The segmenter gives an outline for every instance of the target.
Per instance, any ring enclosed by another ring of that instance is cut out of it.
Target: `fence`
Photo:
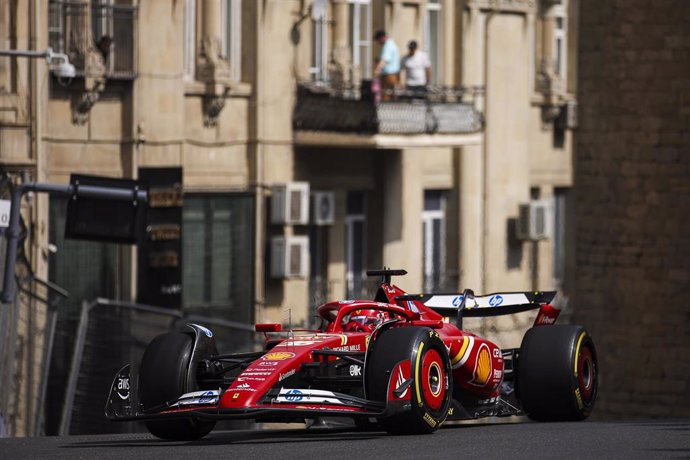
[[[173,330],[178,330],[191,321],[208,327],[214,331],[219,350],[228,351],[253,351],[255,344],[252,325],[196,315],[187,315],[175,310],[100,298],[83,304],[74,343],[71,362],[64,389],[64,401],[62,405],[58,435],[85,434],[141,431],[141,427],[132,423],[113,423],[104,418],[104,406],[114,375],[126,362],[137,366],[147,345],[155,336]]]

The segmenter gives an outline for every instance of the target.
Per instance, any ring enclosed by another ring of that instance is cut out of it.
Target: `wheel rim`
[[[445,387],[446,377],[443,365],[443,361],[439,353],[435,349],[431,349],[425,353],[423,358],[422,371],[420,377],[422,381],[422,391],[427,405],[430,409],[437,410],[442,406],[445,394]]]
[[[588,346],[583,346],[580,350],[578,358],[578,386],[582,399],[587,403],[591,401],[596,387],[596,381],[597,377],[596,372],[596,368],[591,350]]]

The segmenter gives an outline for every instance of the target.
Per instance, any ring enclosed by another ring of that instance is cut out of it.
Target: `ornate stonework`
[[[468,0],[465,4],[469,7],[499,11],[512,12],[532,13],[536,13],[538,8],[538,4],[537,0]]]

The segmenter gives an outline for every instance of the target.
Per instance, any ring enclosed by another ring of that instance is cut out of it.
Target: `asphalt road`
[[[479,459],[510,458],[550,459],[611,458],[622,459],[645,458],[690,458],[690,420],[652,420],[648,421],[613,422],[477,424],[445,427],[430,436],[388,436],[383,433],[363,432],[349,428],[308,430],[304,429],[223,431],[213,432],[205,439],[195,442],[164,442],[147,435],[140,434],[0,439],[0,459],[26,458],[37,459],[55,458],[114,459],[140,460],[153,459],[217,459],[222,458],[245,459],[367,459],[371,458],[416,459],[475,458]]]

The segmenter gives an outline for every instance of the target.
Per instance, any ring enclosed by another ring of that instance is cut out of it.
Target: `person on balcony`
[[[378,62],[374,70],[374,77],[380,79],[382,94],[381,99],[385,101],[390,99],[393,92],[398,83],[398,77],[400,70],[400,56],[398,48],[394,41],[390,38],[384,30],[380,30],[375,33],[374,38],[382,47]]]
[[[408,54],[403,57],[401,67],[405,77],[405,87],[410,92],[413,97],[423,97],[426,93],[427,85],[430,81],[431,74],[430,61],[427,55],[424,51],[418,50],[418,45],[415,40],[411,40],[408,44]]]

